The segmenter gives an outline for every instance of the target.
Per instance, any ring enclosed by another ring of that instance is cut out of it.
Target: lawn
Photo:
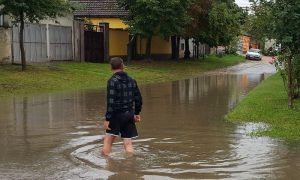
[[[249,94],[233,111],[226,116],[226,119],[232,122],[236,123],[247,122],[264,123],[268,125],[268,128],[259,130],[258,132],[254,132],[254,134],[262,136],[268,136],[281,139],[290,140],[294,141],[295,140],[300,141],[300,100],[296,101],[295,105],[295,109],[288,109],[287,102],[287,94],[283,84],[283,82],[279,74],[276,74],[266,80]]]
[[[36,94],[43,93],[83,89],[102,88],[106,87],[106,82],[111,75],[109,64],[78,63],[75,63],[65,63],[37,65],[29,65],[27,72],[22,72],[20,65],[0,65],[0,97],[4,97],[18,95]],[[133,61],[130,65],[126,67],[126,71],[132,76],[141,84],[145,84],[169,81],[183,79],[199,75],[203,72],[234,65],[244,61],[244,57],[230,55],[221,58],[210,56],[203,60],[192,60],[188,61],[180,60],[179,62],[175,61],[154,61],[150,62],[140,61]]]

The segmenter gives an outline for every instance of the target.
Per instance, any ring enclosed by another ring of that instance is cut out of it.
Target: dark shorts
[[[110,120],[109,127],[112,130],[106,130],[106,133],[110,135],[117,136],[121,136],[121,138],[127,139],[127,138],[129,139],[138,137],[138,135],[136,127],[134,120],[134,113],[129,111],[125,112],[118,112],[114,113],[113,118]]]

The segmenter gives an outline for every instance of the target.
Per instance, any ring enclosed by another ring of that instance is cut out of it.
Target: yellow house
[[[107,23],[109,28],[108,43],[108,51],[109,57],[117,57],[115,56],[123,57],[127,57],[127,46],[130,38],[129,33],[127,29],[128,27],[121,19],[121,17],[126,15],[127,11],[118,7],[116,0],[75,0],[83,7],[80,9],[75,11],[74,15],[76,19],[86,19],[90,23],[94,25],[98,25],[102,23]],[[162,37],[157,37],[157,36],[152,39],[151,53],[154,59],[170,59],[172,50],[171,47],[171,43],[170,39],[166,39]],[[144,56],[146,51],[146,40],[138,37],[135,44],[133,52],[134,58],[139,58]]]

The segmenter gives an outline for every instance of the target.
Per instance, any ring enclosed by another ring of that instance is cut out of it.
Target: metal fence
[[[72,27],[56,26],[52,25],[30,24],[25,24],[24,33],[24,46],[26,54],[26,58],[27,62],[31,63],[40,62],[46,62],[50,60],[73,60],[72,37]],[[14,26],[13,29],[13,59],[14,63],[19,63],[21,62],[19,38],[19,26]]]
[[[48,61],[47,54],[47,44],[46,25],[34,24],[25,24],[24,31],[24,46],[26,54],[26,58],[27,62],[41,62]],[[19,39],[19,26],[14,26],[13,29],[13,58],[15,63],[17,63],[21,62],[20,48]]]
[[[72,42],[72,28],[68,27],[61,26],[49,25],[49,33],[50,53],[50,59],[53,60],[71,60],[73,59]]]

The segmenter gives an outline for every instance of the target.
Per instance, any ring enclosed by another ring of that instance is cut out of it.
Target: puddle
[[[77,91],[69,93],[51,94],[29,97],[15,97],[0,104],[0,142],[2,146],[0,150],[0,179],[143,179],[159,180],[184,179],[297,179],[300,175],[300,151],[268,138],[254,138],[248,135],[250,131],[265,126],[255,124],[233,125],[224,121],[223,116],[245,97],[247,93],[267,77],[262,67],[256,67],[255,74],[253,68],[239,68],[238,73],[233,69],[222,73],[214,73],[181,81],[152,85],[141,86],[141,90],[144,98],[143,121],[138,126],[140,137],[134,141],[136,152],[132,157],[124,154],[122,142],[118,141],[114,144],[112,156],[104,159],[100,154],[104,132],[101,120],[105,112],[105,91]]]

